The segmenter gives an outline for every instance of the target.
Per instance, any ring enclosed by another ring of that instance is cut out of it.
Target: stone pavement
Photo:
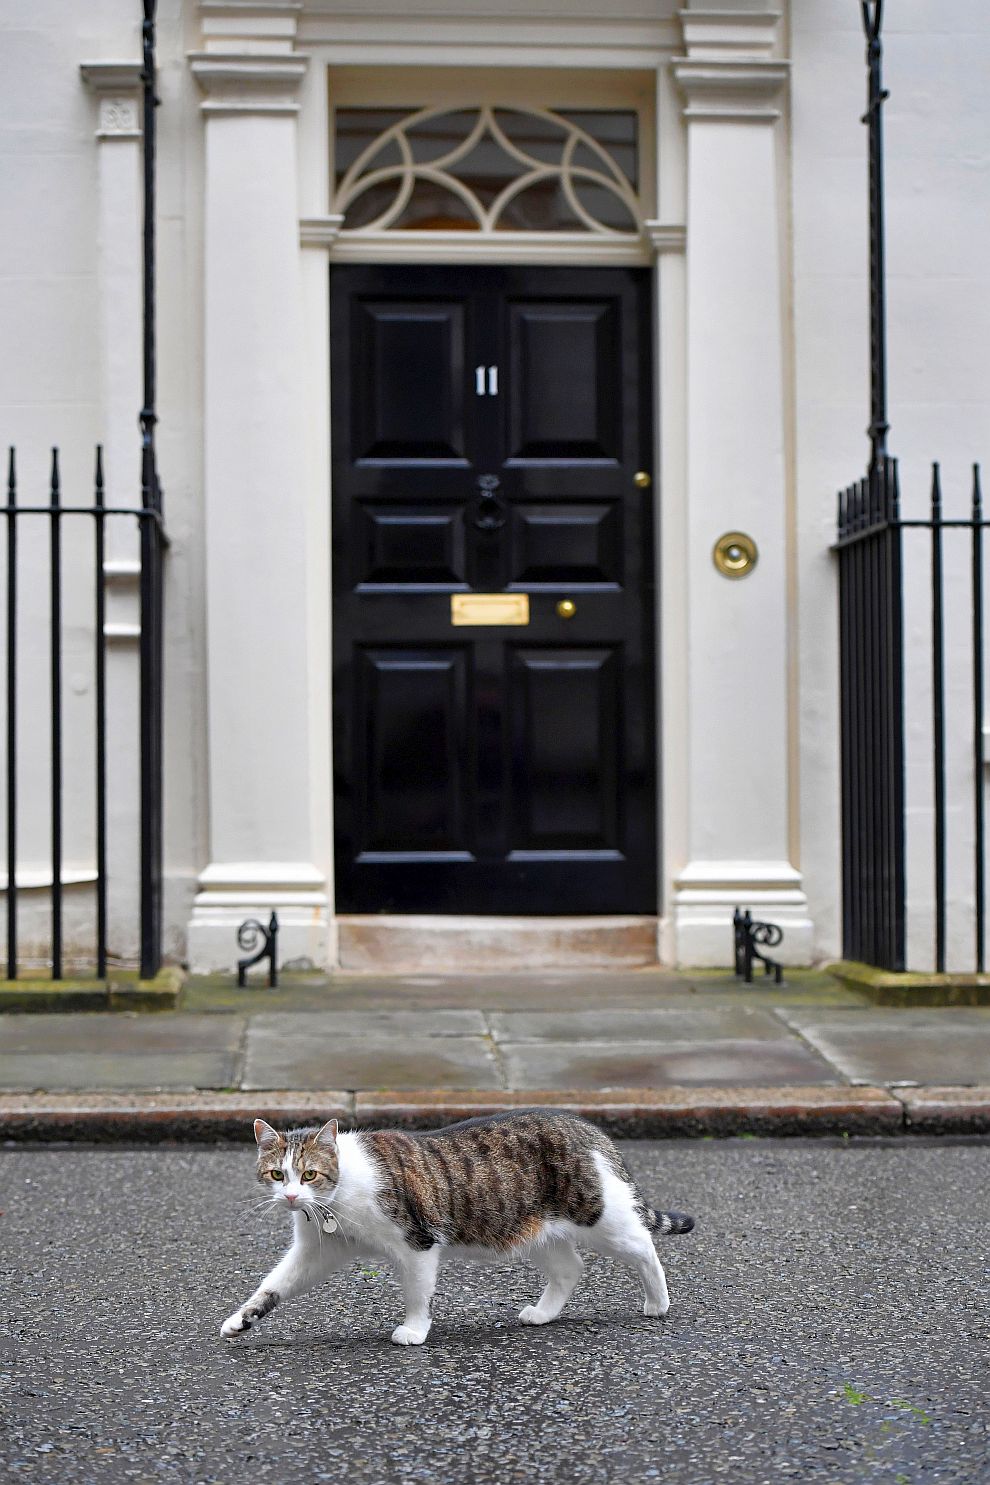
[[[191,981],[179,1011],[149,1015],[116,1012],[0,1016],[0,1135],[44,1137],[212,1137],[243,1133],[256,1112],[287,1119],[336,1114],[349,1122],[433,1124],[475,1112],[536,1102],[581,1109],[624,1134],[764,1132],[894,1132],[903,1128],[990,1131],[990,1007],[880,1008],[821,974],[794,974],[789,985],[743,987],[727,975],[641,971],[622,974],[361,977],[291,976],[284,988],[235,990],[224,980]]]

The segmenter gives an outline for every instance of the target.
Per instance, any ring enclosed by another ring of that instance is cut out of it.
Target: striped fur
[[[525,1323],[542,1324],[558,1315],[582,1272],[578,1246],[616,1257],[636,1270],[644,1287],[644,1313],[662,1316],[669,1305],[664,1275],[653,1246],[653,1235],[691,1231],[693,1219],[677,1212],[656,1212],[639,1193],[613,1142],[588,1121],[559,1111],[527,1110],[468,1120],[436,1131],[410,1133],[394,1130],[339,1134],[335,1120],[321,1127],[277,1131],[260,1119],[255,1124],[258,1152],[257,1175],[275,1201],[293,1212],[295,1242],[250,1300],[221,1327],[226,1337],[241,1335],[280,1301],[307,1291],[333,1270],[364,1256],[389,1261],[405,1292],[407,1319],[392,1335],[399,1344],[421,1344],[430,1328],[430,1306],[439,1258],[513,1254],[529,1258],[545,1275],[548,1283],[538,1303],[520,1312]]]

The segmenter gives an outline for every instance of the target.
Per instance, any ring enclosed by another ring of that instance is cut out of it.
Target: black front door
[[[651,492],[633,476],[651,469],[649,280],[643,270],[366,266],[331,271],[336,879],[337,911],[487,914],[616,914],[656,912]]]

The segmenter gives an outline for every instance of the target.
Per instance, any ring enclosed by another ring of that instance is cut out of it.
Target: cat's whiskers
[[[259,1200],[254,1200],[247,1202],[240,1203],[241,1208],[251,1211],[255,1211],[261,1208],[267,1207],[273,1205],[273,1197],[269,1195]]]

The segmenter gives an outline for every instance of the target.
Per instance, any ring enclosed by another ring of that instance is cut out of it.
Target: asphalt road
[[[12,1481],[332,1482],[336,1485],[506,1485],[510,1482],[780,1482],[990,1482],[989,1327],[990,1146],[902,1141],[886,1144],[734,1141],[627,1145],[628,1161],[656,1203],[696,1213],[697,1231],[662,1245],[673,1305],[666,1321],[645,1320],[632,1276],[603,1260],[593,1262],[560,1321],[539,1330],[519,1325],[515,1312],[538,1294],[538,1276],[524,1268],[449,1270],[442,1276],[431,1337],[422,1349],[397,1348],[387,1340],[400,1308],[389,1276],[350,1273],[277,1312],[242,1344],[221,1342],[219,1323],[249,1292],[280,1247],[279,1222],[254,1213],[249,1149],[2,1151],[0,1246],[4,1294],[0,1324],[0,1478]]]

